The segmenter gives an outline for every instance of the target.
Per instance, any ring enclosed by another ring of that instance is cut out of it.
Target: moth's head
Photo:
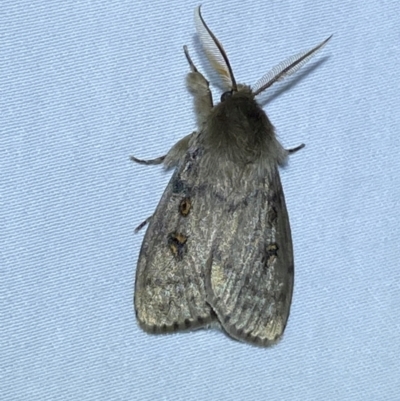
[[[223,92],[221,96],[220,101],[222,103],[228,101],[233,98],[236,97],[241,97],[254,98],[254,95],[250,86],[242,84],[237,84],[236,89],[236,90],[231,89]]]

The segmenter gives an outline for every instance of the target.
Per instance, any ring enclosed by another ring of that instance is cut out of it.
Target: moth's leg
[[[139,159],[133,156],[130,156],[130,160],[140,164],[149,165],[153,165],[164,164],[164,167],[168,168],[175,167],[178,163],[185,155],[189,147],[189,143],[192,136],[195,132],[195,131],[180,140],[170,149],[166,155],[159,157],[154,159],[146,160]]]
[[[184,158],[189,148],[189,143],[192,136],[195,132],[195,131],[180,140],[170,149],[165,157],[165,160],[163,161],[165,169],[166,168],[171,168],[177,166],[180,160]]]
[[[150,165],[155,165],[163,163],[163,162],[166,157],[166,155],[154,159],[148,160],[137,159],[136,157],[132,156],[130,156],[130,160],[139,164]]]
[[[278,165],[282,166],[286,165],[288,158],[288,156],[296,152],[305,147],[305,144],[301,144],[298,146],[294,148],[287,149],[283,148],[281,144],[277,142],[276,154],[278,155],[277,159]]]
[[[152,214],[150,217],[149,217],[137,226],[134,231],[136,233],[138,232],[145,226],[150,222],[153,216]]]
[[[294,148],[288,149],[287,150],[288,154],[292,154],[296,152],[305,147],[305,144],[300,144],[300,145]]]
[[[190,66],[191,72],[187,75],[186,79],[186,83],[189,91],[193,94],[194,98],[194,107],[197,120],[198,127],[200,130],[209,117],[210,114],[213,107],[212,94],[209,88],[209,83],[202,74],[198,71],[190,57],[187,47],[188,46],[184,46],[184,52]]]

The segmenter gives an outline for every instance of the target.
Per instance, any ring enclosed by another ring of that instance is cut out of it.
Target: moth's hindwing
[[[283,334],[289,314],[293,289],[294,271],[293,253],[290,226],[278,170],[272,172],[271,178],[265,180],[264,188],[255,191],[234,206],[228,201],[226,207],[230,210],[220,227],[212,245],[212,249],[206,270],[206,281],[207,301],[212,307],[225,331],[236,339],[265,346],[275,343]]]

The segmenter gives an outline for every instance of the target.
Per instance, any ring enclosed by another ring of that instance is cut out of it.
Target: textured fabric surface
[[[1,239],[1,264],[0,396],[2,400],[347,400],[400,400],[400,160],[400,76],[399,25],[400,3],[395,1],[350,1],[318,2],[309,0],[267,1],[203,1],[203,16],[227,50],[237,80],[251,84],[284,58],[315,45],[333,33],[333,38],[324,50],[294,79],[277,85],[264,95],[265,108],[286,148],[305,142],[307,147],[292,157],[282,176],[292,227],[296,266],[295,294],[288,326],[282,341],[270,350],[237,343],[217,331],[209,330],[154,337],[142,332],[136,324],[132,302],[135,267],[144,232],[134,235],[134,228],[153,212],[170,175],[159,167],[133,165],[127,156],[150,158],[164,154],[175,142],[195,128],[191,99],[183,83],[188,68],[181,46],[187,44],[200,70],[208,69],[194,36],[193,1],[73,1],[3,0],[0,15]]]

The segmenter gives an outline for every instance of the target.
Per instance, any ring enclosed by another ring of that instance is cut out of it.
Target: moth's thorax
[[[256,101],[249,87],[241,86],[237,92],[233,92],[230,96],[225,96],[223,101],[214,106],[206,123],[203,135],[204,144],[206,149],[224,156],[234,162],[247,164],[258,160],[262,155],[271,145],[275,138],[274,129],[266,114]]]

